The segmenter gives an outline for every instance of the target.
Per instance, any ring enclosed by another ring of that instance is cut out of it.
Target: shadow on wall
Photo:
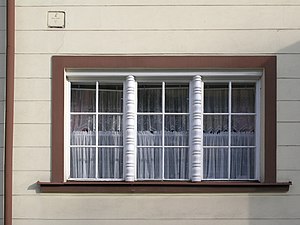
[[[299,216],[300,214],[300,166],[299,162],[300,144],[299,134],[300,124],[300,114],[298,113],[300,109],[300,92],[299,88],[300,84],[300,41],[279,50],[275,53],[277,57],[277,181],[280,182],[292,181],[293,184],[287,193],[281,193],[257,195],[241,196],[241,207],[238,207],[240,211],[238,217],[243,217],[248,218],[248,222],[240,224],[251,225],[269,224],[276,225],[286,224],[291,225],[300,224]]]
[[[5,14],[6,9],[5,5],[0,0],[0,202],[1,200],[0,207],[0,224],[2,224],[3,219],[4,187],[4,132],[5,110],[5,85],[6,81],[5,79],[6,69],[5,71],[6,63],[6,53],[5,55],[6,49],[6,12]]]

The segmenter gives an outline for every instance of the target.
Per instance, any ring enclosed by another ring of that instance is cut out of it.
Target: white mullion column
[[[191,142],[190,140],[191,146],[191,181],[201,181],[203,176],[203,139],[202,141],[203,135],[203,128],[202,123],[203,125],[202,102],[203,86],[201,76],[197,75],[193,79],[191,83],[191,108],[190,106],[191,112]]]
[[[126,78],[125,89],[125,113],[124,111],[125,119],[125,128],[124,126],[125,134],[124,140],[125,158],[125,181],[134,181],[135,179],[136,163],[136,107],[136,83],[134,78],[135,77],[131,75]]]

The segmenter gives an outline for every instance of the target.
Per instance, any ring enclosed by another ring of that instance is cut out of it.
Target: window
[[[259,129],[260,119],[259,104],[260,100],[259,87],[259,81],[254,82],[230,80],[229,82],[205,83],[204,88],[204,97],[203,144],[204,166],[203,179],[213,179],[248,180],[259,179],[258,170],[259,172],[259,158],[260,154],[259,150],[260,142]]]
[[[70,158],[70,178],[77,178],[122,179],[123,177],[123,92],[123,88],[121,84],[93,82],[71,82],[70,125],[70,148],[66,150]]]
[[[213,56],[209,57],[199,56],[162,56],[54,56],[52,60],[52,167],[51,182],[39,182],[42,191],[47,192],[174,192],[218,192],[287,191],[290,183],[276,182],[276,57],[270,56],[247,57],[231,56]],[[93,102],[89,107],[82,103],[69,104],[70,110],[66,112],[66,107],[76,95],[91,95],[86,92],[93,93],[95,97],[84,102]],[[177,107],[174,111],[168,103],[176,100],[178,96],[185,96],[188,88],[188,110]],[[226,76],[221,73],[225,72],[258,71],[262,74],[260,79],[249,77],[238,77],[234,74]],[[77,169],[71,169],[70,162],[83,162],[90,158],[93,159],[85,172],[80,175]],[[160,106],[146,107],[150,100],[144,98],[143,93],[154,98],[161,98]],[[176,167],[184,172],[179,173],[168,165],[180,160],[182,164]],[[82,77],[69,75],[73,71],[83,74],[90,70],[91,75]],[[70,139],[86,136],[85,145]],[[106,96],[117,96],[121,94],[112,106]],[[107,142],[98,139],[100,134],[104,137],[106,132],[114,135],[108,135]],[[160,139],[152,145],[144,144],[151,139]],[[131,73],[140,72],[154,72],[146,76]],[[153,161],[145,160],[147,154],[155,156]],[[88,156],[82,160],[75,159],[79,154]],[[108,156],[113,158],[114,164],[103,159]],[[178,135],[179,144],[174,144],[174,134]],[[108,165],[114,169],[103,169],[98,165]],[[206,76],[210,71],[214,71],[214,77]],[[112,78],[110,73],[123,74]],[[107,75],[99,76],[97,71],[101,71]],[[170,74],[162,77],[158,72]],[[137,141],[144,134],[144,141]],[[99,181],[88,182],[91,178]],[[181,153],[173,158],[173,153]],[[83,127],[79,121],[85,121]],[[146,174],[145,167],[150,169]],[[117,106],[118,101],[123,107]],[[181,73],[191,73],[186,76]],[[155,89],[155,94],[149,93]],[[197,79],[198,74],[202,80]],[[67,148],[69,153],[65,154]]]
[[[166,77],[163,72],[158,72],[160,80],[151,81],[149,73],[140,73],[130,72],[120,73],[120,77],[114,79],[117,81],[100,80],[106,73],[93,73],[95,81],[91,82],[88,70],[81,79],[89,78],[87,82],[72,80],[72,74],[77,75],[74,71],[67,74],[67,79],[70,80],[71,98],[66,104],[70,111],[70,145],[65,148],[67,167],[67,179],[98,180],[121,180],[125,179],[136,180],[190,180],[193,176],[208,180],[254,180],[260,178],[256,174],[259,163],[259,138],[256,125],[259,124],[259,113],[257,114],[260,97],[256,87],[259,83],[260,73],[258,72],[253,80],[247,81],[247,72],[230,72],[238,77],[233,80],[224,81],[226,73],[221,73],[223,81],[215,78],[211,81],[203,82],[200,76],[201,72],[189,73],[175,73],[178,79],[170,79],[172,72]],[[204,92],[202,95],[194,96],[196,91]],[[208,78],[215,74],[211,71],[211,75],[203,75]],[[196,159],[198,153],[201,158]],[[139,81],[140,75],[144,78]],[[190,110],[194,117],[190,115]],[[193,175],[190,170],[194,170]]]

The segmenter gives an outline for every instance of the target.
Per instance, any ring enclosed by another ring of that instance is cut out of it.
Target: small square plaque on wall
[[[47,24],[49,28],[65,28],[65,12],[61,11],[48,11],[48,13]]]

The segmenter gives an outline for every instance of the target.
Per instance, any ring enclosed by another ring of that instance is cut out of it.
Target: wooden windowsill
[[[292,183],[290,182],[265,183],[255,182],[237,182],[215,181],[189,182],[155,181],[139,181],[131,182],[119,181],[115,182],[107,181],[97,181],[93,182],[77,181],[69,181],[60,183],[50,182],[37,182],[40,187],[40,191],[43,193],[244,193],[267,192],[287,192]]]

